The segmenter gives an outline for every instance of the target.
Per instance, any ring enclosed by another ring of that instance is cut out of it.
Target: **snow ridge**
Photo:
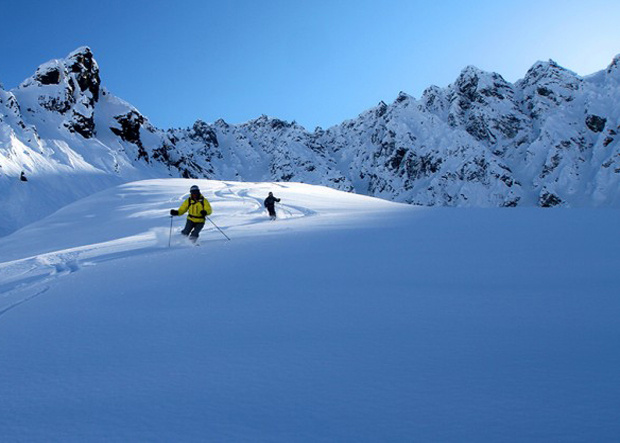
[[[420,205],[493,207],[504,206],[620,206],[620,108],[620,56],[616,57],[605,70],[583,78],[552,61],[536,63],[519,82],[511,84],[498,75],[468,65],[448,88],[429,87],[418,100],[403,92],[390,104],[382,103],[337,126],[312,132],[295,123],[264,116],[240,125],[229,125],[221,119],[211,124],[198,120],[191,128],[162,130],[153,126],[145,115],[101,86],[98,65],[89,47],[80,47],[64,58],[41,64],[33,76],[11,91],[0,90],[0,202],[11,211],[1,219],[0,236],[86,195],[128,181],[161,177],[205,178],[226,180],[302,182]],[[18,180],[22,170],[29,179],[27,184]]]

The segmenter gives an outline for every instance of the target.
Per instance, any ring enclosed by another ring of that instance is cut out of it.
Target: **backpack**
[[[205,210],[206,212],[206,208],[204,202],[205,200],[203,196],[201,194],[201,196],[198,200],[194,201],[191,197],[189,198],[188,213],[192,205],[199,203],[201,203],[204,211]]]

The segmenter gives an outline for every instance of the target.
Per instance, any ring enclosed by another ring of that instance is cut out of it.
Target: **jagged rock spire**
[[[29,109],[42,108],[47,111],[62,114],[65,118],[64,126],[73,132],[77,132],[86,138],[92,137],[95,133],[94,108],[99,99],[100,93],[100,83],[99,68],[90,48],[83,46],[72,52],[64,59],[54,59],[39,66],[34,75],[22,83],[16,92]],[[43,92],[29,93],[32,88],[43,88]]]

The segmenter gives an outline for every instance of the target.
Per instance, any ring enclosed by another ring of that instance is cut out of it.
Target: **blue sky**
[[[328,127],[354,117],[381,101],[392,102],[401,90],[417,97],[430,85],[447,86],[467,64],[499,73],[511,82],[521,78],[534,61],[552,59],[583,76],[607,67],[613,56],[620,52],[619,0],[458,1],[337,0],[298,1],[194,0],[182,1],[29,1],[3,0],[0,33],[0,80],[7,89],[16,86],[46,60],[63,57],[79,46],[90,45],[100,66],[103,86],[132,104],[161,128],[190,126],[197,118],[209,122],[222,118],[230,123],[241,123],[265,114],[302,124],[311,130],[318,125]]]

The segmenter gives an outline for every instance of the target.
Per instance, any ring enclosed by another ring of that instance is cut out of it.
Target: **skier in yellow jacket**
[[[171,209],[169,213],[173,216],[183,215],[187,211],[188,215],[185,227],[181,232],[184,236],[188,236],[194,244],[198,238],[200,232],[204,226],[206,219],[206,217],[212,213],[212,209],[207,199],[202,195],[198,186],[195,185],[190,188],[190,197],[185,200],[181,205],[178,210]]]

